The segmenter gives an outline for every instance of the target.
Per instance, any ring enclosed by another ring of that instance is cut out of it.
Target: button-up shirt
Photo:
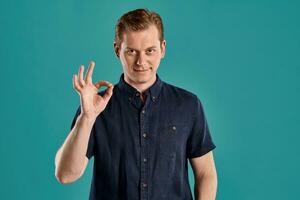
[[[188,158],[192,158],[202,156],[215,148],[204,113],[203,107],[198,97],[192,93],[162,81],[157,74],[155,83],[143,93],[145,101],[141,100],[140,93],[133,87],[124,81],[124,74],[122,74],[119,81],[114,87],[113,94],[106,107],[98,116],[91,131],[86,154],[87,158],[94,157],[93,174],[89,200],[191,200],[192,196],[188,178]],[[81,110],[79,106],[71,124],[72,129]],[[103,95],[105,91],[100,91],[97,95]]]

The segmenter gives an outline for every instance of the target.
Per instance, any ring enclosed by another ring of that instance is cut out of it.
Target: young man
[[[119,200],[124,199],[133,200],[137,199],[154,200],[192,200],[188,179],[187,158],[191,162],[195,179],[195,199],[208,200],[215,199],[217,186],[217,176],[212,151],[215,147],[210,134],[204,113],[203,107],[196,95],[162,81],[156,73],[161,60],[165,54],[166,41],[164,40],[163,25],[159,15],[146,9],[137,9],[127,13],[119,19],[116,28],[114,47],[116,55],[120,60],[123,67],[123,72],[118,83],[114,86],[106,81],[99,81],[93,85],[92,76],[95,63],[91,62],[85,77],[83,78],[84,66],[80,67],[78,74],[73,76],[73,82],[74,88],[80,97],[80,104],[71,126],[71,131],[62,146],[57,153],[55,161],[56,167],[55,174],[60,183],[64,184],[73,182],[80,178],[84,172],[90,158],[94,155],[94,162],[93,175],[90,196],[91,200]],[[107,90],[103,92],[97,92],[101,86],[106,86]]]

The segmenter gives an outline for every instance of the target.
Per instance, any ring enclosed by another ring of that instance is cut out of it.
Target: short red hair
[[[118,21],[115,28],[115,39],[116,45],[120,47],[120,46],[122,42],[124,32],[129,31],[139,31],[147,29],[150,25],[154,25],[157,27],[159,35],[159,39],[161,43],[164,39],[164,30],[162,20],[159,14],[155,13],[157,12],[150,11],[147,9],[137,9],[128,12],[121,16]]]

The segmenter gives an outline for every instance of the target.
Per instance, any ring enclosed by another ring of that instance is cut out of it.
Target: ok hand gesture
[[[91,119],[96,119],[99,114],[104,110],[108,102],[112,95],[113,91],[113,85],[107,81],[99,81],[94,84],[96,85],[93,84],[92,79],[92,75],[95,64],[94,62],[90,62],[90,64],[88,70],[84,79],[83,78],[84,65],[81,65],[78,72],[78,75],[74,74],[73,77],[73,86],[76,91],[80,96],[81,111],[81,115]],[[105,86],[108,88],[103,96],[98,95],[98,90],[99,90],[101,86]]]

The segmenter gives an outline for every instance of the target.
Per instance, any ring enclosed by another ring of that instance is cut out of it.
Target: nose
[[[146,64],[146,60],[145,55],[144,56],[141,52],[138,56],[137,61],[137,65],[141,65],[142,66]]]

